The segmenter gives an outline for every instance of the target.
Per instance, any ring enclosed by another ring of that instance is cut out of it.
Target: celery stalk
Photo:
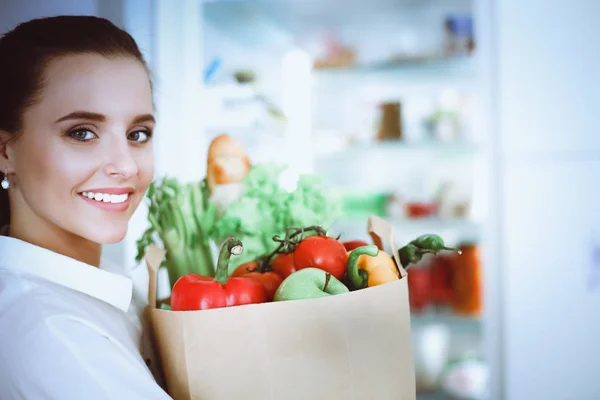
[[[216,216],[211,206],[203,201],[202,190],[205,182],[185,184],[180,184],[176,179],[165,178],[161,180],[153,182],[148,191],[146,197],[149,204],[148,220],[151,226],[138,241],[138,249],[137,262],[142,259],[147,247],[151,244],[162,245],[167,252],[164,265],[167,269],[172,284],[182,276],[191,273],[195,273],[208,276],[214,276],[214,264],[208,231],[214,223]]]

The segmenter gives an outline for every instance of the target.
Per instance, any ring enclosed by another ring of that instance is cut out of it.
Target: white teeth
[[[120,203],[125,202],[128,198],[129,194],[109,194],[103,193],[85,192],[80,193],[85,197],[101,202],[110,203]]]
[[[127,199],[128,195],[127,194],[124,194],[120,195],[111,195],[110,201],[112,202],[110,203],[121,203],[125,201]]]

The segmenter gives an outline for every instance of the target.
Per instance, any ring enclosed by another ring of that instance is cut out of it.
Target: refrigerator
[[[441,322],[469,331],[474,325],[489,372],[489,399],[591,400],[600,398],[600,359],[595,340],[600,333],[600,213],[597,207],[600,194],[600,136],[595,128],[600,102],[600,34],[597,22],[600,15],[600,2],[594,0],[560,1],[474,0],[469,2],[451,1],[376,1],[368,3],[388,7],[440,7],[450,4],[467,7],[473,17],[476,46],[475,57],[467,62],[477,78],[477,110],[474,128],[480,139],[477,154],[482,209],[476,234],[482,244],[483,288],[483,310],[478,321],[448,318]],[[208,119],[202,107],[210,107],[210,90],[203,81],[219,46],[208,33],[217,31],[243,65],[255,55],[251,50],[267,39],[278,50],[290,44],[290,36],[276,24],[265,30],[267,23],[249,19],[242,12],[231,30],[222,25],[223,19],[207,22],[207,8],[240,1],[183,1],[179,2],[128,0],[107,2],[86,1],[84,5],[58,1],[28,1],[12,2],[2,10],[0,25],[8,29],[21,20],[60,13],[90,14],[108,17],[130,31],[141,44],[161,88],[156,99],[162,110],[159,131],[179,133],[176,139],[166,133],[157,139],[157,175],[167,174],[186,180],[204,176],[203,149],[209,140]],[[132,220],[130,233],[123,243],[106,247],[106,254],[123,265],[133,266],[137,239],[146,225],[143,206]],[[286,98],[275,83],[260,88],[273,103],[293,107],[294,99]],[[295,88],[293,80],[285,80],[282,66],[273,62],[260,66],[262,73]],[[346,2],[322,1],[322,8],[334,12],[361,2]],[[419,68],[404,77],[427,80],[435,70]],[[295,159],[299,169],[313,170],[319,163],[312,159]],[[279,140],[293,147],[305,145],[300,139],[283,135]],[[308,125],[300,112],[295,120],[306,123],[297,129],[313,129],[312,116]],[[250,1],[266,10],[279,2]],[[146,285],[142,267],[139,286]],[[312,98],[312,89],[301,93]],[[464,79],[460,68],[455,78]],[[257,155],[269,157],[258,148]],[[253,133],[237,126],[241,133]],[[246,29],[240,21],[250,22]],[[412,41],[402,42],[410,48]]]
[[[481,66],[487,75],[488,123],[490,130],[490,180],[493,185],[488,241],[487,318],[487,353],[491,363],[494,398],[515,399],[595,399],[600,397],[600,384],[597,379],[599,364],[595,340],[600,332],[600,294],[598,290],[600,213],[597,208],[600,191],[600,139],[594,128],[600,100],[600,84],[597,66],[600,61],[600,39],[596,22],[600,12],[600,2],[589,0],[570,2],[526,2],[504,0],[480,2],[478,9],[482,18],[481,37],[487,47]]]

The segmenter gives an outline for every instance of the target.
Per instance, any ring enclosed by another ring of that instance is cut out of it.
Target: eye
[[[75,129],[77,130],[70,131],[68,135],[72,138],[78,141],[87,141],[92,140],[99,137],[95,134],[95,133],[88,129]]]
[[[139,143],[145,143],[149,141],[152,135],[151,131],[145,130],[137,130],[128,134],[128,140],[130,140]]]

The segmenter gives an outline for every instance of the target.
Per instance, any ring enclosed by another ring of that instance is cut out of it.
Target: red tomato
[[[237,267],[230,276],[231,277],[241,277],[247,274],[247,273],[254,272],[257,267],[257,263],[255,262],[247,262]]]
[[[349,241],[343,242],[344,248],[345,246],[346,251],[351,251],[357,248],[358,247],[370,245],[366,242],[361,240],[352,240],[354,241]]]
[[[263,273],[257,272],[249,272],[242,277],[251,279],[262,284],[265,290],[266,300],[268,302],[272,301],[275,293],[281,284],[283,279],[278,273],[272,271]]]
[[[278,254],[272,263],[273,270],[277,272],[284,279],[296,271],[294,260],[294,253],[289,253],[285,254]]]
[[[241,265],[235,269],[231,276],[232,277],[242,277],[251,279],[262,284],[265,290],[266,301],[272,301],[275,293],[284,278],[276,271],[272,271],[262,272],[256,271],[257,266],[256,262],[250,262]]]
[[[343,244],[334,238],[323,236],[311,236],[302,240],[295,250],[294,255],[294,263],[297,270],[312,267],[318,268],[330,273],[337,279],[341,279],[346,274],[348,254]]]

